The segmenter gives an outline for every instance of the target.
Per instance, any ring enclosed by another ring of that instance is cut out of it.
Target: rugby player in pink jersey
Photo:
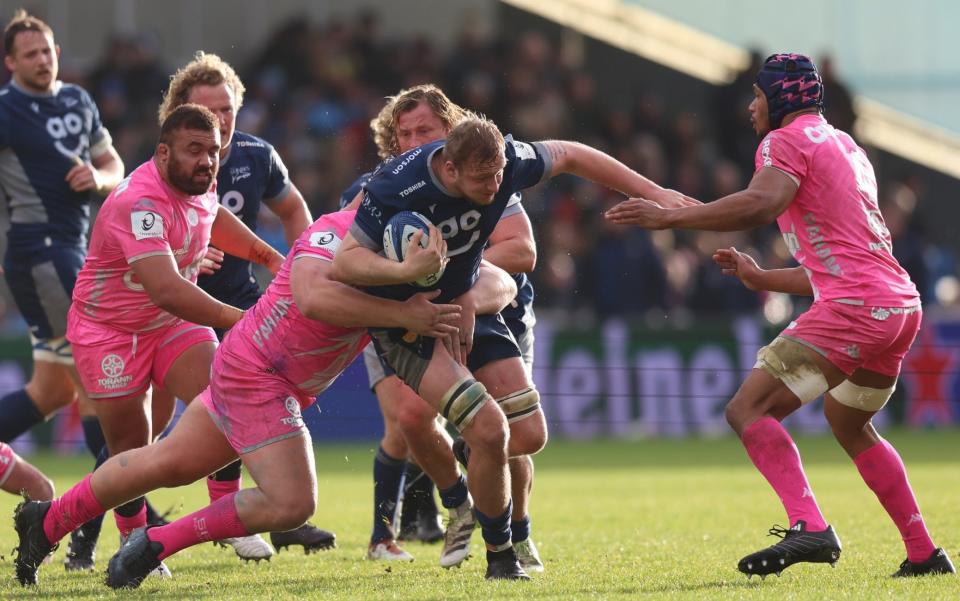
[[[873,428],[871,417],[885,406],[895,387],[903,359],[917,335],[921,320],[920,299],[913,282],[892,255],[891,236],[878,209],[876,180],[870,161],[849,135],[832,127],[822,116],[823,85],[814,63],[800,54],[776,54],[769,56],[758,73],[749,110],[754,129],[763,138],[755,156],[756,170],[748,188],[705,205],[690,199],[689,206],[667,209],[645,199],[629,199],[608,211],[606,217],[614,223],[637,225],[651,229],[676,228],[727,231],[756,227],[776,220],[788,247],[800,267],[763,271],[749,256],[733,248],[719,249],[713,257],[725,274],[737,276],[752,289],[814,296],[813,306],[758,352],[756,365],[726,408],[727,420],[740,437],[752,461],[779,496],[788,514],[790,529],[775,527],[769,531],[784,540],[741,559],[737,568],[746,575],[778,573],[795,562],[837,562],[841,551],[840,541],[821,513],[805,474],[796,445],[779,421],[823,394],[825,415],[835,436],[900,531],[908,555],[893,576],[897,577],[956,572],[944,550],[935,546],[927,530],[898,452]]]
[[[156,488],[180,486],[199,479],[240,457],[257,486],[221,497],[203,509],[165,526],[136,529],[109,563],[107,584],[113,587],[135,587],[167,557],[184,548],[207,541],[294,528],[303,523],[315,511],[317,486],[310,436],[300,416],[362,350],[369,340],[364,326],[401,327],[417,335],[442,338],[448,348],[458,333],[459,305],[430,303],[437,291],[418,294],[403,302],[375,297],[328,278],[333,256],[353,222],[355,211],[346,211],[323,216],[298,239],[267,291],[228,334],[214,356],[211,384],[187,409],[169,436],[152,445],[118,454],[52,503],[28,503],[20,507],[16,520],[20,543],[16,567],[21,582],[35,582],[40,561],[74,525]],[[483,313],[498,313],[516,294],[516,284],[504,271],[485,265],[479,282],[472,292]],[[437,271],[445,259],[446,243],[436,234],[426,249],[420,249],[415,239],[401,268],[412,280]]]
[[[219,204],[212,184],[217,173],[220,138],[218,119],[207,109],[197,105],[184,105],[173,112],[163,122],[155,155],[117,186],[104,203],[94,225],[87,259],[77,278],[67,324],[67,338],[74,346],[74,359],[83,387],[93,401],[111,454],[146,445],[171,421],[174,397],[192,399],[207,386],[216,339],[211,327],[231,327],[244,312],[213,299],[196,286],[198,265],[211,241],[226,252],[277,269],[284,259]],[[115,513],[121,537],[147,522],[142,497],[118,507]]]

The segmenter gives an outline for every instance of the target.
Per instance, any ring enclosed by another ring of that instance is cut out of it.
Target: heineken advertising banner
[[[682,327],[654,328],[611,319],[589,328],[567,327],[542,317],[536,327],[534,379],[540,392],[552,436],[577,438],[728,435],[723,409],[753,365],[757,350],[780,331],[748,317],[724,321],[692,321]],[[880,428],[898,423],[916,427],[943,427],[960,425],[960,316],[925,316],[924,329],[905,361],[901,380],[887,408],[874,419]],[[377,439],[384,429],[377,402],[369,390],[362,360],[358,359],[303,416],[316,442]],[[38,445],[69,451],[83,448],[82,433],[75,408],[69,408],[16,443],[20,451]],[[30,348],[26,339],[0,339],[0,394],[22,388],[30,372]],[[784,423],[794,431],[827,432],[820,399],[802,408]]]
[[[775,337],[779,329],[761,326],[757,319],[741,318],[726,322],[695,321],[682,328],[633,327],[621,320],[609,320],[589,330],[558,327],[545,319],[538,322],[534,374],[553,435],[582,438],[605,436],[621,437],[712,435],[730,432],[724,417],[724,407],[754,364],[757,350]],[[919,338],[904,363],[901,380],[887,408],[873,419],[880,428],[895,421],[912,426],[950,426],[960,423],[960,318],[927,317]],[[808,404],[784,422],[795,431],[820,432],[828,428],[822,413],[822,398]]]

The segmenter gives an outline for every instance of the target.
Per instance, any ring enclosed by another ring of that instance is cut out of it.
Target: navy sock
[[[129,518],[135,516],[143,509],[145,501],[144,497],[139,497],[135,499],[114,508],[114,511],[121,516]]]
[[[512,501],[509,502],[505,512],[498,516],[491,517],[487,516],[480,511],[476,511],[477,521],[481,527],[482,536],[489,552],[496,552],[506,550],[512,545],[511,538],[511,524],[510,519],[512,512]]]
[[[406,466],[406,470],[404,491],[404,505],[409,499],[416,505],[417,515],[435,515],[437,511],[436,503],[433,492],[435,487],[433,482],[429,477],[420,467],[415,464],[408,462]]]
[[[529,515],[525,515],[522,519],[513,521],[511,522],[512,542],[515,544],[525,540],[530,536],[531,524]]]
[[[4,416],[0,421],[0,442],[9,443],[34,426],[44,421],[44,417],[24,388],[8,394],[0,399],[0,416]]]
[[[398,502],[403,483],[405,467],[405,460],[392,458],[379,446],[375,459],[373,468],[374,486],[374,519],[371,543],[375,543],[388,538],[395,538],[393,527]]]
[[[209,477],[216,481],[228,481],[239,480],[241,477],[241,462],[239,459],[234,462],[222,468]]]
[[[103,432],[98,419],[96,416],[83,416],[81,420],[85,443],[88,449],[94,458],[98,458],[101,450],[105,447],[106,443]],[[102,463],[98,461],[97,468]]]
[[[448,509],[459,507],[467,500],[468,491],[465,479],[461,473],[457,482],[452,486],[446,489],[439,490],[442,506]]]

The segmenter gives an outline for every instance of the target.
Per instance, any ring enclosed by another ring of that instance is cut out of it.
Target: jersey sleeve
[[[321,218],[313,225],[297,240],[293,252],[293,260],[304,258],[313,258],[332,261],[343,240],[352,221],[346,218],[340,213],[334,213]]]
[[[552,166],[550,156],[543,145],[539,143],[530,143],[517,141],[508,136],[506,140],[506,150],[507,166],[504,170],[508,170],[513,189],[517,191],[534,186],[549,176]]]
[[[357,211],[355,220],[349,231],[359,244],[376,252],[382,251],[383,232],[387,222],[396,210],[379,201],[368,185],[363,194],[363,198]]]
[[[121,202],[107,224],[113,237],[121,249],[128,264],[153,256],[173,254],[169,241],[170,230],[172,219],[167,207],[149,198],[140,197],[131,201]]]
[[[288,170],[275,148],[269,146],[269,153],[266,183],[263,200],[268,203],[276,202],[285,198],[288,194],[292,186],[289,176]]]
[[[82,93],[83,102],[88,114],[90,121],[90,131],[89,135],[90,145],[90,152],[91,158],[97,158],[107,153],[112,144],[112,138],[108,130],[103,126],[98,108],[85,89]]]
[[[755,157],[755,172],[765,167],[773,167],[787,174],[798,183],[807,175],[808,167],[808,158],[803,147],[790,132],[779,130],[774,130],[765,137],[758,148]]]
[[[500,218],[500,221],[508,217],[526,212],[522,204],[522,195],[518,192],[512,195],[508,201],[506,206]]]

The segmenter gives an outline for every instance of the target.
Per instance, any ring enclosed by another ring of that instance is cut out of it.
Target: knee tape
[[[798,397],[803,405],[815,399],[827,391],[829,387],[825,377],[819,367],[809,355],[810,351],[801,344],[785,338],[777,337],[774,341],[759,350],[754,368],[760,368],[779,380]]]
[[[74,365],[71,343],[64,337],[49,339],[38,339],[31,335],[31,341],[33,348],[32,356],[34,360],[46,361],[47,362],[70,366]]]
[[[538,391],[533,387],[528,387],[496,400],[510,423],[520,420],[533,414],[540,407],[540,397]]]
[[[896,387],[895,385],[885,389],[879,389],[866,387],[855,384],[847,379],[829,391],[831,396],[838,402],[846,406],[866,412],[876,412],[882,409],[892,395]]]
[[[471,377],[465,377],[452,386],[441,398],[440,411],[444,418],[460,432],[467,427],[486,401],[491,399],[484,386]]]

